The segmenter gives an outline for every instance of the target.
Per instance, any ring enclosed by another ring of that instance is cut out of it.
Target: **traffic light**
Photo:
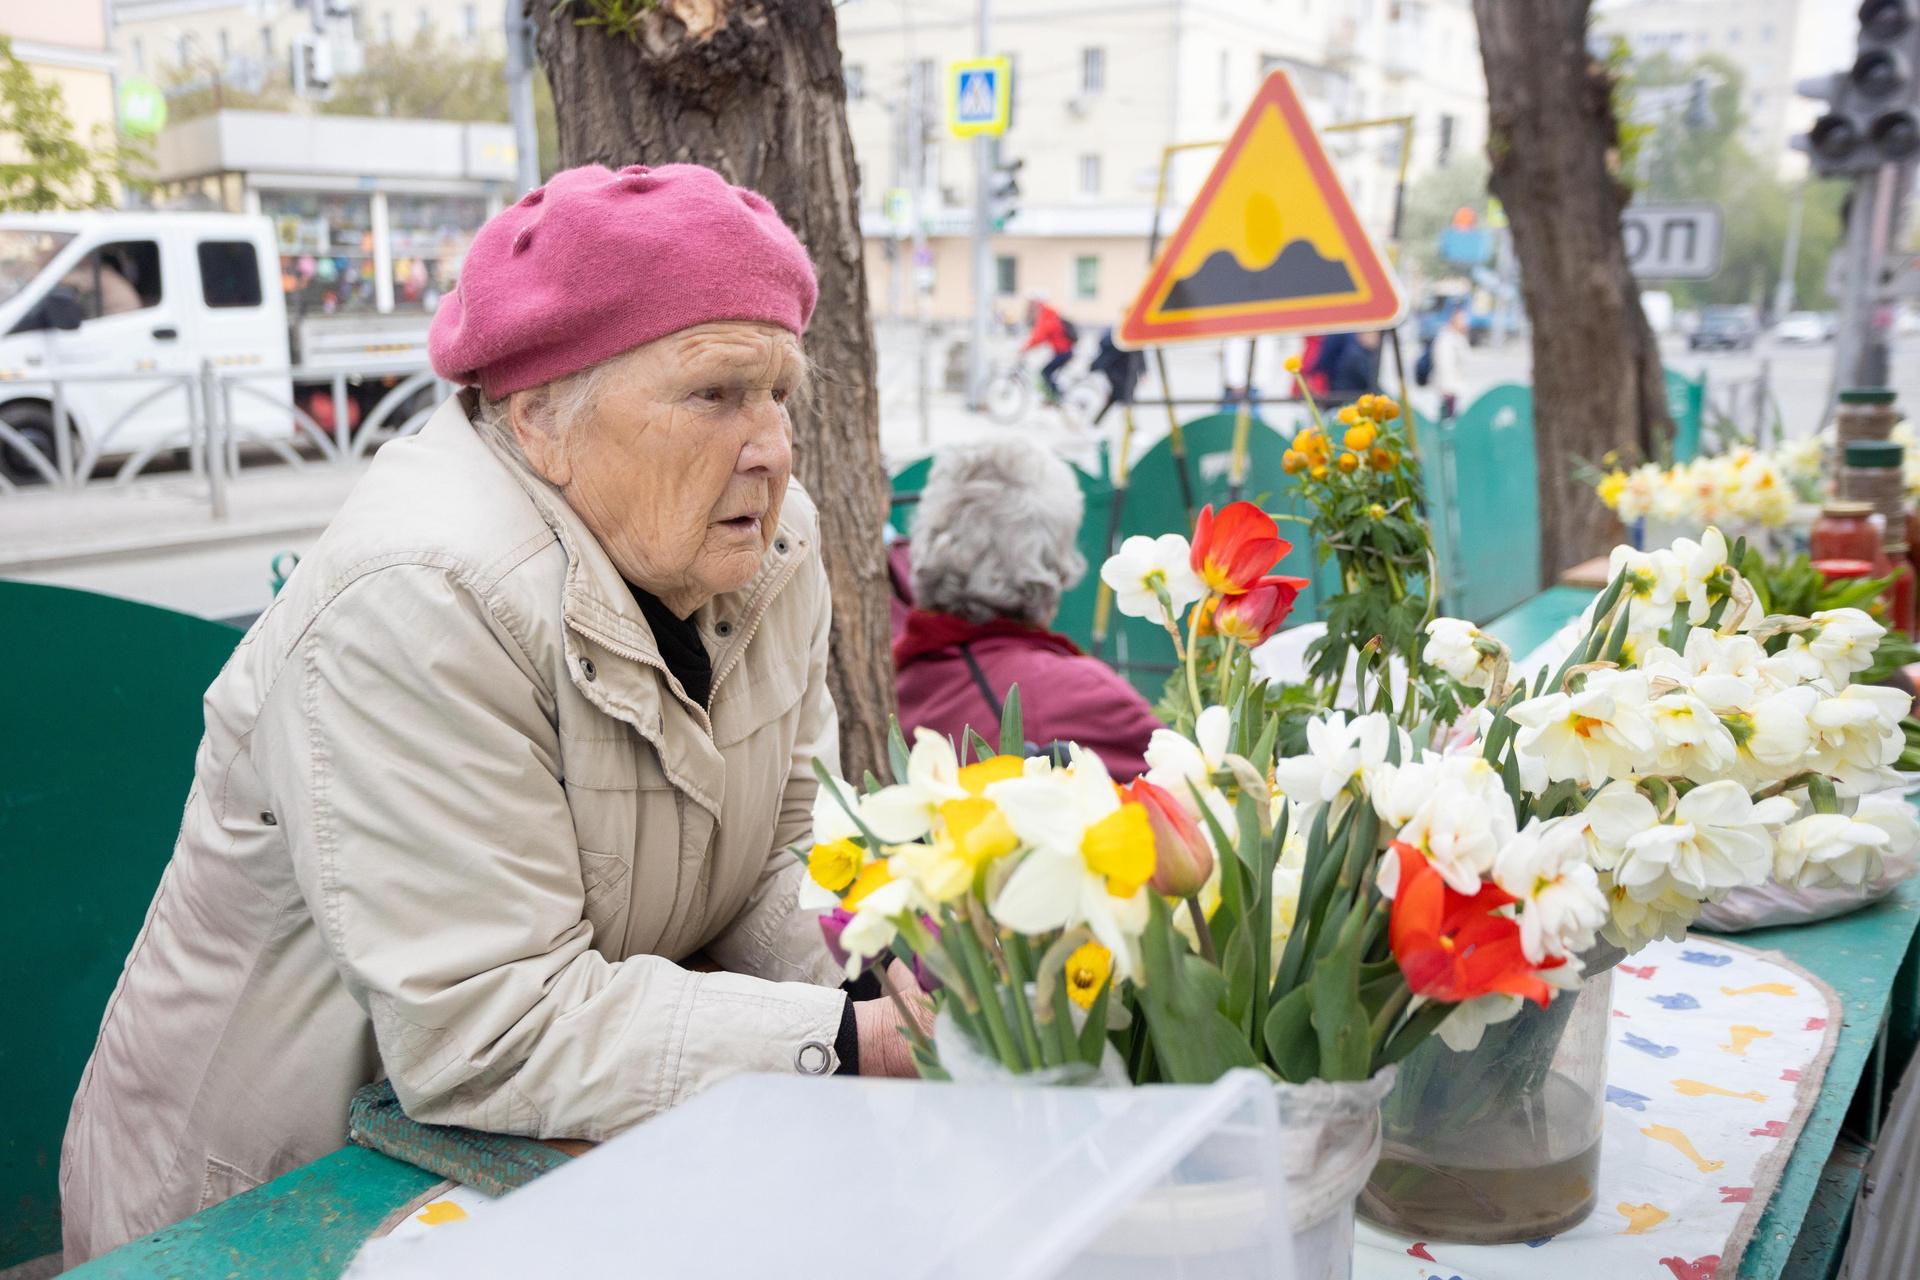
[[[1829,105],[1806,134],[1794,139],[1794,145],[1810,154],[1815,170],[1822,176],[1853,175],[1872,171],[1885,163],[1902,161],[1920,152],[1920,81],[1915,78],[1920,63],[1920,0],[1864,0],[1857,13],[1861,24],[1855,61],[1848,71],[1803,81],[1797,86],[1801,95],[1825,101]]]
[[[326,36],[317,34],[297,37],[291,42],[292,82],[297,97],[324,98],[330,94],[334,70],[333,47]]]
[[[1024,161],[1016,159],[997,163],[989,178],[989,208],[994,231],[1004,231],[1008,223],[1017,211],[1017,200],[1020,194],[1017,176],[1019,171],[1023,167]]]

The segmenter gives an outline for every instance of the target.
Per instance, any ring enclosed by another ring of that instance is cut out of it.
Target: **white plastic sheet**
[[[832,1276],[836,1280],[895,1280],[902,1277],[1069,1277],[1293,1280],[1283,1158],[1274,1089],[1258,1072],[1233,1072],[1212,1086],[1117,1089],[936,1085],[902,1081],[741,1076],[458,1221],[411,1237],[371,1241],[348,1273],[350,1280],[395,1280],[455,1276],[471,1280],[565,1273],[671,1277]]]

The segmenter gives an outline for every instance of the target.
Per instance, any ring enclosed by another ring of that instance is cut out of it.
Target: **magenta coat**
[[[900,721],[909,738],[922,725],[959,742],[969,727],[997,746],[1000,705],[1011,685],[1019,685],[1026,739],[1040,748],[1071,740],[1098,753],[1115,780],[1125,782],[1145,770],[1143,755],[1153,730],[1162,727],[1145,698],[1106,664],[1081,652],[1068,637],[1008,620],[974,625],[951,615],[915,610],[908,613],[894,647]],[[979,678],[968,668],[967,652],[979,667]]]

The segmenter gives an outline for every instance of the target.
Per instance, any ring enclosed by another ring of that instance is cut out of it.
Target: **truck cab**
[[[286,321],[273,230],[267,218],[235,214],[98,211],[0,215],[0,460],[14,478],[52,478],[20,447],[23,443],[49,465],[67,448],[80,479],[109,456],[143,459],[162,449],[198,447],[213,409],[233,440],[290,442],[293,436]],[[55,429],[56,400],[72,430],[66,442]],[[216,375],[212,407],[204,403],[208,368]]]

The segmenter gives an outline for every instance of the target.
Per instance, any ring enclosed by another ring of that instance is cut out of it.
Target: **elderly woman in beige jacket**
[[[72,1110],[61,1170],[68,1264],[74,1264],[281,1174],[342,1144],[351,1094],[384,1074],[415,1119],[544,1137],[607,1138],[734,1072],[911,1072],[890,1001],[850,1003],[814,918],[795,909],[801,866],[786,850],[809,833],[814,761],[836,765],[836,719],[826,686],[829,600],[813,507],[790,481],[791,426],[785,404],[805,375],[799,343],[817,293],[806,254],[764,199],[695,166],[592,168],[564,172],[487,223],[432,328],[436,368],[473,389],[444,405],[416,438],[390,444],[207,693],[206,727],[176,849],[110,1004]]]

